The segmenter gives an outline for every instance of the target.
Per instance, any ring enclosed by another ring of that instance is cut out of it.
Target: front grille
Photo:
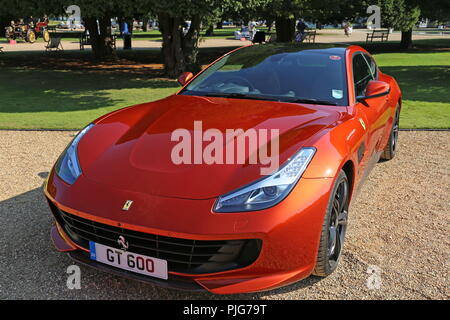
[[[60,210],[49,201],[52,210],[56,220],[74,243],[89,250],[89,240],[101,244],[120,249],[117,239],[124,235],[129,245],[128,251],[148,256],[167,260],[169,271],[194,274],[209,273],[241,268],[249,265],[256,260],[261,249],[261,240],[257,239],[229,240],[194,240],[170,237],[134,231],[96,222],[79,217]]]

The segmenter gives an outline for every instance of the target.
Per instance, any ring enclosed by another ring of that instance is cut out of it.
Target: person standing
[[[352,33],[353,29],[352,24],[348,21],[344,21],[346,22],[343,22],[344,31],[346,36],[349,37]]]
[[[255,35],[257,30],[256,29],[256,22],[252,21],[250,21],[248,25],[249,35],[249,40],[253,40],[254,36]]]
[[[127,18],[120,23],[120,31],[123,38],[124,44],[124,50],[131,49],[131,39],[132,33],[130,32],[129,25]]]
[[[298,23],[296,28],[297,28],[296,42],[303,42],[305,34],[305,30],[307,29],[307,25],[306,24],[303,20],[304,19],[300,19]]]

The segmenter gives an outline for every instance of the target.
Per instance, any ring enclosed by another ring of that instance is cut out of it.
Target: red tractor
[[[47,43],[50,39],[50,35],[47,29],[48,25],[48,19],[39,20],[35,23],[32,17],[25,23],[22,18],[18,24],[12,21],[10,26],[5,28],[5,37],[9,40],[13,40],[20,39],[30,43],[34,43],[38,37],[42,37]]]

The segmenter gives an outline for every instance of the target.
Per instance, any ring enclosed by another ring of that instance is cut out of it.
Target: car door
[[[383,103],[381,106],[381,115],[378,119],[381,127],[382,125],[381,132],[381,136],[378,141],[378,145],[376,146],[377,150],[383,148],[385,144],[382,144],[382,141],[387,141],[390,134],[391,128],[388,121],[391,115],[391,110],[390,105],[391,107],[390,95],[387,95],[385,100],[380,99]],[[375,80],[379,80],[384,81],[379,78],[379,70],[377,65],[372,56],[367,53],[363,53],[364,56],[369,65],[374,76]]]
[[[379,153],[378,146],[382,138],[385,124],[385,116],[388,115],[388,103],[387,96],[384,96],[376,98],[368,99],[363,102],[357,102],[356,106],[358,119],[366,132],[366,137],[361,156],[360,166],[363,170],[357,174],[366,176],[378,160]],[[365,96],[368,83],[372,80],[378,80],[378,69],[372,58],[367,54],[363,52],[356,52],[353,56],[352,60],[353,76],[353,83],[355,92],[355,96]]]

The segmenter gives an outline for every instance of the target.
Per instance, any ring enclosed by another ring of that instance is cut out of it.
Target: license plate
[[[150,276],[166,280],[168,279],[167,261],[160,259],[146,256],[122,250],[100,244],[90,241],[90,258],[93,260],[119,268],[133,272]]]

